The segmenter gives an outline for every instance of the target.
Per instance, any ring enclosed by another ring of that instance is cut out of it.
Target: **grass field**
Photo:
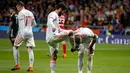
[[[98,44],[97,43],[94,57],[94,61],[92,73],[130,73],[130,45],[121,45],[103,44]],[[25,71],[28,69],[29,62],[28,64],[28,53],[26,49],[25,48],[25,44],[24,44],[19,48],[20,52],[20,59],[21,69],[18,71],[13,71],[9,70],[15,65],[12,52],[12,48],[9,40],[7,39],[0,39],[0,73],[29,73]],[[35,59],[34,68],[34,72],[32,73],[50,73],[49,61],[50,59],[47,55],[48,51],[49,53],[48,46],[43,40],[36,40],[36,48],[34,50]],[[70,49],[70,45],[68,43],[67,46],[67,58],[63,58],[62,55],[62,51],[61,46],[58,55],[57,64],[56,73],[78,73],[77,70],[77,52],[71,53],[69,47]],[[87,56],[85,56],[84,61],[84,73],[86,73],[86,66]]]

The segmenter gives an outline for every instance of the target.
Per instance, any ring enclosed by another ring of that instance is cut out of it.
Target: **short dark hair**
[[[8,7],[8,9],[13,9],[15,11],[18,9],[14,6],[15,7]]]
[[[24,6],[25,4],[21,1],[19,1],[15,4],[17,5]]]
[[[62,10],[66,10],[67,9],[66,5],[62,2],[60,3],[56,6],[56,9],[62,8]]]
[[[17,4],[13,3],[11,5],[10,3],[8,9],[12,9],[16,11],[17,9],[15,5]]]

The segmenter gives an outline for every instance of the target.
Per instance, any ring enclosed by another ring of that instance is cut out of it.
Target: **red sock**
[[[62,44],[63,52],[63,54],[66,54],[66,44]]]

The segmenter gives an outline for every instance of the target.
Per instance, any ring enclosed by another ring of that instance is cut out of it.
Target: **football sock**
[[[87,69],[87,73],[91,73],[93,62],[93,60],[92,55],[89,55],[88,58]]]
[[[66,54],[66,44],[62,44],[63,52],[63,54]]]
[[[34,56],[33,49],[29,48],[28,48],[29,60],[29,64],[31,65],[28,65],[32,67],[34,62]]]
[[[16,65],[19,64],[19,52],[17,47],[13,46],[13,52],[14,58]]]
[[[55,73],[56,63],[56,61],[52,60],[50,62],[51,73]]]
[[[84,62],[83,59],[84,55],[83,51],[81,54],[80,50],[78,53],[80,53],[78,59],[78,73],[82,73],[83,66]]]

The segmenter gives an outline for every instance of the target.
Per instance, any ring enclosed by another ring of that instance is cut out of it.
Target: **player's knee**
[[[16,47],[17,50],[18,48],[18,46],[14,46]]]
[[[62,44],[66,44],[66,42],[64,41],[62,41]]]
[[[51,58],[53,58],[51,59],[56,61],[57,60],[57,56],[58,50],[55,50],[53,53]]]
[[[16,45],[12,46],[17,49],[18,49],[18,46],[14,46]]]
[[[58,52],[58,50],[56,50],[55,49],[54,54],[57,54]]]
[[[84,53],[80,53],[78,56],[79,58],[83,58],[84,57]]]
[[[93,56],[94,55],[89,54],[91,55],[88,55],[88,60],[91,61]]]

